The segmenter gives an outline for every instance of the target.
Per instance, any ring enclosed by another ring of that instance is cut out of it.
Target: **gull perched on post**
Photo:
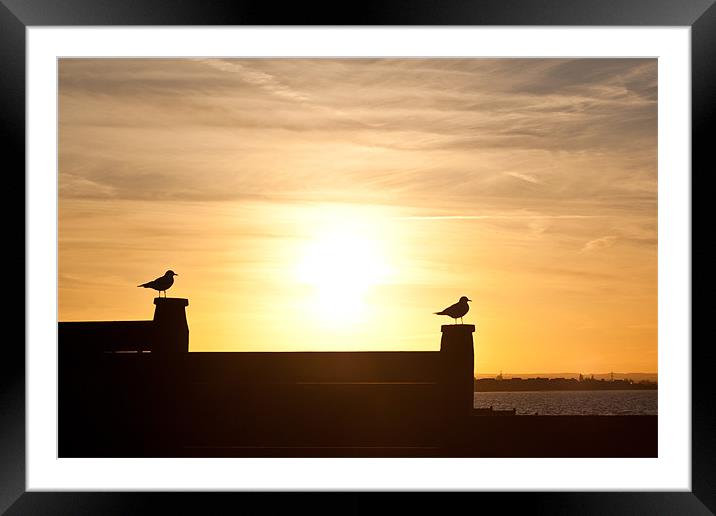
[[[462,318],[466,315],[469,310],[468,302],[473,301],[462,295],[458,302],[446,308],[440,312],[435,312],[436,315],[445,315],[449,316],[455,320],[455,325],[457,319],[460,318],[461,324],[463,323]]]
[[[149,282],[137,286],[139,287],[150,288],[159,291],[159,297],[161,297],[161,292],[164,292],[164,296],[166,299],[166,290],[172,286],[174,282],[174,277],[179,275],[171,270],[168,270],[164,275]]]

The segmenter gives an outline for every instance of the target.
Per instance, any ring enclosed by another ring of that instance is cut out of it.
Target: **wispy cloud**
[[[526,173],[512,172],[507,172],[507,175],[533,184],[539,184],[542,182],[534,176]]]
[[[282,83],[275,77],[271,74],[250,68],[250,67],[235,60],[232,61],[220,59],[197,59],[197,61],[223,72],[238,74],[241,80],[261,88],[270,94],[287,99],[301,101],[307,101],[311,98],[295,90]]]
[[[584,246],[581,251],[584,252],[590,252],[605,249],[613,246],[617,240],[616,236],[611,235],[602,237],[592,240],[588,241]]]
[[[648,59],[319,59],[62,59],[59,66],[60,120],[60,180],[75,184],[62,190],[63,197],[86,197],[199,199],[220,201],[268,192],[287,197],[323,196],[336,199],[348,192],[370,198],[411,198],[411,203],[432,207],[459,206],[461,211],[470,203],[510,204],[516,202],[531,210],[543,204],[603,201],[604,210],[619,203],[637,205],[656,192],[656,61]],[[201,179],[210,170],[212,182]]]

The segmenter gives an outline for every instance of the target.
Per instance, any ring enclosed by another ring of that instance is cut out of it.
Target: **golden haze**
[[[657,243],[656,60],[457,59],[240,59],[64,59],[60,61],[59,252],[59,320],[117,320],[150,318],[153,292],[135,287],[171,268],[180,274],[168,295],[190,298],[191,350],[431,350],[439,346],[439,326],[452,321],[432,314],[466,295],[474,300],[465,323],[476,323],[477,372],[654,372],[657,368]]]

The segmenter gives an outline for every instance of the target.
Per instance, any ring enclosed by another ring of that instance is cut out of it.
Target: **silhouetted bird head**
[[[179,275],[174,272],[175,271],[169,270],[165,273],[165,276],[169,276],[170,277]]]
[[[469,299],[465,296],[462,296],[459,300],[459,302],[464,303],[473,301]]]

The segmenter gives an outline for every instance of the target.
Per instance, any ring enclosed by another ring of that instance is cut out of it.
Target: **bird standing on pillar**
[[[161,292],[164,292],[166,298],[166,290],[172,286],[174,282],[174,277],[179,275],[171,270],[168,270],[163,276],[155,279],[149,282],[137,286],[138,287],[149,288],[159,291],[159,297],[161,297]]]
[[[435,312],[436,315],[445,315],[449,316],[455,320],[455,325],[458,318],[461,320],[461,324],[463,323],[462,318],[466,315],[469,310],[468,302],[472,301],[465,296],[462,296],[458,302],[446,308],[440,312]]]

